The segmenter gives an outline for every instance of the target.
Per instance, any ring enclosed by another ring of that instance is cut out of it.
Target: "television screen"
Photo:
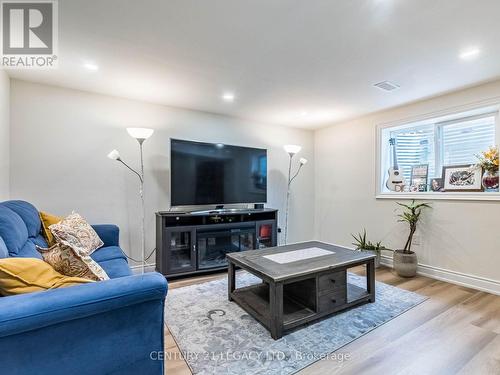
[[[196,205],[204,205],[246,203],[263,203],[267,201],[267,150],[261,149],[221,144],[205,143],[171,139],[171,206]]]

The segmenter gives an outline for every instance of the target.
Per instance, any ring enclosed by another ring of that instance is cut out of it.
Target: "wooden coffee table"
[[[316,241],[311,241],[260,250],[252,250],[227,254],[228,267],[228,299],[234,301],[269,330],[274,340],[283,337],[283,332],[342,310],[367,302],[375,302],[375,268],[374,263],[375,255],[356,251]],[[367,283],[366,289],[347,283],[347,268],[367,264]],[[261,279],[263,283],[237,289],[235,282],[235,266],[240,267]]]

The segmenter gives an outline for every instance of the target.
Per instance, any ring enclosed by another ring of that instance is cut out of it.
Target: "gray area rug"
[[[363,305],[340,313],[287,334],[279,340],[273,340],[269,332],[235,303],[227,301],[227,278],[205,283],[169,290],[166,303],[166,322],[181,351],[194,374],[207,374],[248,375],[258,374],[275,375],[286,375],[295,373],[424,301],[426,297],[379,282],[376,285],[376,302]],[[259,279],[247,273],[239,272],[236,277],[238,287],[260,283]],[[349,273],[349,282],[365,288],[366,278]]]

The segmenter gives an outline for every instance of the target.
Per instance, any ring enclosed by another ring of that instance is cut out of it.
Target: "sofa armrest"
[[[0,298],[0,337],[8,336],[45,327],[66,321],[78,319],[133,305],[155,300],[164,301],[168,288],[166,280],[160,273],[147,273],[142,275],[137,275],[46,291]]]
[[[96,225],[92,225],[93,228],[104,243],[103,247],[112,246],[119,246],[119,227],[115,225],[111,224],[98,224]]]

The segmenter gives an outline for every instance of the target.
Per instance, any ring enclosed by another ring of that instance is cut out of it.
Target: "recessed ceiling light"
[[[83,66],[87,69],[91,71],[95,71],[99,70],[98,64],[97,66],[95,63],[87,62],[88,63],[84,63]]]
[[[233,102],[235,100],[235,96],[234,93],[230,92],[227,92],[222,95],[222,99],[226,102]]]
[[[470,60],[474,59],[478,57],[481,51],[480,50],[478,47],[472,47],[462,51],[459,55],[460,59],[465,60]]]

